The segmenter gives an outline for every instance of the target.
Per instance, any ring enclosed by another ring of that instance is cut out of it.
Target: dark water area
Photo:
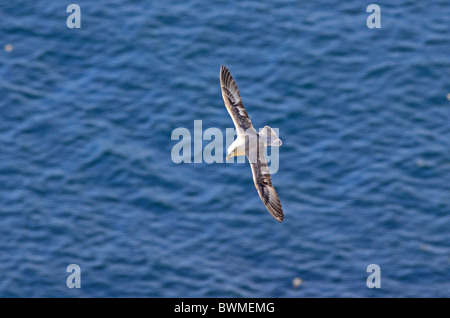
[[[449,1],[381,1],[381,29],[367,28],[367,2],[317,1],[76,1],[81,9],[81,29],[69,29],[66,25],[68,1],[2,1],[0,12],[0,297],[448,297],[450,293],[450,95],[450,10]],[[222,100],[219,81],[220,65],[228,66],[240,89],[243,101],[255,127],[278,127],[283,144],[279,149],[279,170],[271,176],[286,213],[282,225],[269,214],[257,194],[248,163],[173,163],[171,132],[179,126],[193,131],[194,120],[202,120],[204,130],[213,126],[223,131],[233,125]],[[82,288],[70,290],[66,285],[68,264],[80,265]],[[381,289],[366,286],[368,264],[381,266]],[[299,287],[292,286],[295,278],[303,280]]]

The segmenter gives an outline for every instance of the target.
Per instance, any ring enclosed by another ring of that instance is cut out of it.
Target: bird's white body
[[[265,147],[270,146],[281,146],[282,142],[278,137],[273,129],[269,126],[265,126],[258,134],[253,127],[248,129],[244,132],[239,132],[236,140],[228,147],[227,152],[227,159],[236,156],[240,156],[245,155],[249,156],[249,160],[254,163],[256,159],[258,152],[258,148],[264,150]],[[247,142],[247,148],[246,145],[246,140]]]
[[[228,147],[227,152],[227,159],[232,157],[235,156],[241,156],[246,154],[245,151],[245,136],[243,135],[239,136],[238,136],[236,140]]]

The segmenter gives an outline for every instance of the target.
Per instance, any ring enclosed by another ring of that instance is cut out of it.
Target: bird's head
[[[227,160],[235,156],[237,156],[237,152],[236,148],[231,148],[231,146],[228,150],[227,154],[226,159]]]

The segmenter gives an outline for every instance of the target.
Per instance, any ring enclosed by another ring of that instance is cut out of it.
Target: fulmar
[[[272,184],[269,170],[264,153],[265,147],[270,146],[281,146],[282,143],[272,128],[266,126],[258,133],[254,128],[242,101],[239,90],[231,74],[227,68],[222,65],[220,71],[220,80],[222,95],[226,108],[232,119],[237,131],[237,137],[227,150],[227,160],[232,157],[237,156],[246,155],[250,163],[253,175],[253,181],[261,199],[273,217],[280,222],[284,220],[284,215],[279,197]]]

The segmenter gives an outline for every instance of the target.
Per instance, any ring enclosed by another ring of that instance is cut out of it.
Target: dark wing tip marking
[[[242,102],[242,99],[238,88],[231,74],[227,68],[222,64],[220,71],[220,80],[223,98],[226,106],[234,122],[237,129],[243,129],[245,130],[252,127],[252,124],[248,114]]]
[[[254,182],[257,189],[260,197],[267,209],[275,219],[281,223],[284,219],[284,215],[281,203],[275,189],[272,184],[271,179],[270,173],[262,173],[268,171],[267,163],[265,161],[258,158],[258,163],[251,163],[252,170],[254,177]]]

